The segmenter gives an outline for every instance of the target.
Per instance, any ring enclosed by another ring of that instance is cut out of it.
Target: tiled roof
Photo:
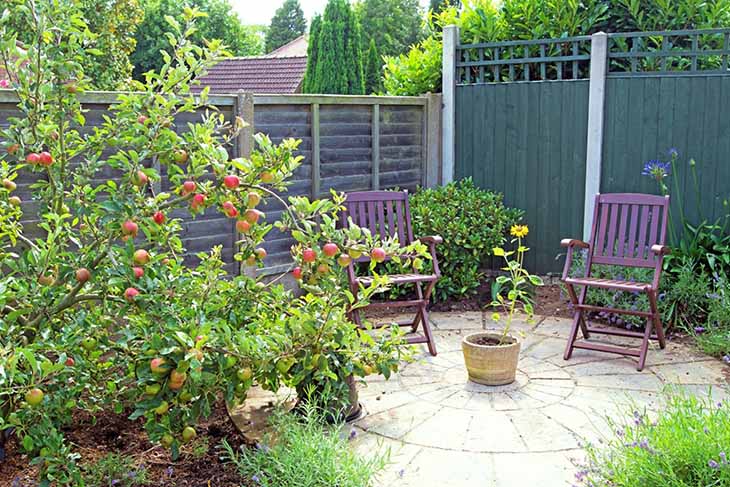
[[[209,70],[208,74],[200,79],[202,86],[210,86],[210,92],[231,94],[241,90],[257,94],[284,94],[299,93],[306,69],[307,57],[262,57],[232,58],[223,60]]]

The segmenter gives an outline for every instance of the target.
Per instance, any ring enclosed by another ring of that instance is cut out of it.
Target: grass
[[[324,414],[311,405],[307,405],[304,413],[301,417],[280,412],[274,415],[272,422],[273,432],[255,449],[243,448],[237,452],[224,442],[224,456],[236,465],[241,474],[262,487],[365,487],[373,485],[375,475],[384,468],[388,461],[388,453],[376,455],[368,459],[361,458],[355,454],[350,443],[356,434],[353,429],[348,435],[340,432],[348,430],[341,425],[329,426],[325,424]]]
[[[594,445],[586,447],[588,462],[576,475],[577,483],[582,486],[603,487],[705,487],[730,485],[730,407],[728,401],[720,403],[672,392],[667,398],[667,403],[656,420],[652,420],[644,413],[637,410],[630,412],[626,421],[612,423],[615,430],[613,438],[598,447]]]

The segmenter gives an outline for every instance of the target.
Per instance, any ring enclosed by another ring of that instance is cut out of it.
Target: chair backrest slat
[[[341,225],[347,225],[347,216],[352,217],[353,223],[361,227],[366,228],[374,235],[383,239],[393,237],[397,237],[401,246],[405,246],[413,242],[413,236],[410,211],[408,203],[408,194],[405,190],[401,192],[393,191],[366,191],[349,193],[344,204],[346,211],[340,216]]]
[[[599,264],[638,267],[655,267],[656,257],[650,251],[650,247],[655,244],[664,245],[668,219],[669,197],[624,193],[597,195],[591,239],[592,246],[588,257],[589,267],[594,264]]]

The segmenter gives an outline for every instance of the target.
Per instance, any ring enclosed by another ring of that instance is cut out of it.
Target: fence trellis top
[[[458,45],[456,51],[456,83],[462,85],[508,82],[588,79],[590,75],[591,47],[594,36],[577,36],[553,39],[525,40]],[[727,74],[730,67],[730,28],[618,33],[609,34],[607,77],[611,77]]]

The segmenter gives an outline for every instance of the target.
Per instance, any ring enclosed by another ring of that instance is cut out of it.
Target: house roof
[[[302,35],[266,55],[266,57],[298,57],[307,56],[308,44],[308,39],[306,35]]]
[[[201,86],[197,87],[199,91],[204,86],[210,86],[210,93],[235,93],[240,90],[257,94],[290,94],[299,92],[306,70],[307,56],[281,57],[262,56],[260,57],[234,58],[225,59],[209,69],[208,74],[200,78]]]

